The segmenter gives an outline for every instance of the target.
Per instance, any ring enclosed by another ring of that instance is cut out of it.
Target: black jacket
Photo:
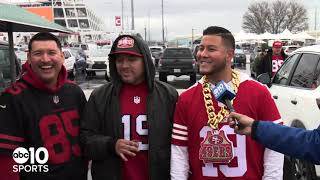
[[[262,56],[261,58],[262,58],[259,62],[257,66],[257,76],[263,73],[268,73],[271,78],[272,76],[272,49],[269,49],[269,50],[266,55]],[[281,55],[283,58],[284,61],[287,57],[287,54],[286,56],[283,50],[281,50]]]
[[[121,179],[121,173],[122,161],[115,151],[115,144],[118,139],[122,138],[121,120],[119,94],[122,83],[116,71],[114,57],[109,57],[111,82],[104,85],[93,91],[86,107],[80,132],[81,140],[84,146],[84,152],[87,157],[92,160],[92,164],[91,171],[93,180],[117,180]],[[149,176],[151,180],[161,180],[170,179],[170,157],[171,135],[174,109],[178,94],[174,88],[167,84],[154,79],[155,75],[155,70],[148,47],[141,38],[133,37],[138,44],[139,49],[143,52],[146,75],[146,79],[148,87],[147,108],[148,132],[148,138],[149,148],[148,152],[149,170]],[[111,51],[113,52],[118,41],[121,36],[116,39]]]

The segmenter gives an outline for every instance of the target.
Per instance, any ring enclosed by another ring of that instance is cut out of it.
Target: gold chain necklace
[[[208,125],[213,129],[218,129],[218,125],[224,118],[226,116],[229,114],[229,111],[227,110],[223,107],[222,106],[220,110],[216,115],[215,110],[213,104],[213,102],[211,92],[211,86],[209,82],[207,75],[203,76],[203,93],[205,105],[208,116]],[[237,93],[240,82],[240,80],[239,76],[240,76],[239,72],[232,70],[232,85],[235,92],[236,93]]]

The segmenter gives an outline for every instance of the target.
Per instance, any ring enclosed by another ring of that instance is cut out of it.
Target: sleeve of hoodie
[[[257,58],[259,58],[256,64],[257,76],[265,72],[264,68],[267,54],[264,55],[261,55]]]
[[[98,109],[101,109],[101,104],[97,103],[97,101],[100,97],[101,100],[100,94],[95,91],[93,91],[87,103],[83,113],[81,124],[80,135],[80,139],[84,149],[84,153],[85,157],[91,160],[98,160],[105,159],[111,156],[115,155],[115,139],[109,136],[104,135],[101,128],[103,123],[104,118],[103,120],[99,115]]]
[[[307,130],[299,128],[295,128],[264,121],[255,121],[253,125],[252,132],[252,137],[260,143],[268,148],[281,153],[301,159],[304,159],[311,162],[316,164],[320,164],[320,129],[311,130]]]

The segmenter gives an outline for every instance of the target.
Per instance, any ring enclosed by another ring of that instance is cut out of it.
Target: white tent
[[[297,40],[301,40],[312,39],[313,39],[313,40],[317,38],[315,38],[304,31],[302,32],[301,32],[297,34],[294,35],[294,39]]]
[[[246,40],[246,38],[247,34],[242,30],[241,29],[239,33],[235,33],[235,36],[234,37],[236,41],[241,41]]]
[[[295,35],[291,33],[288,29],[285,29],[283,32],[277,35],[277,39],[294,39]]]
[[[266,32],[264,33],[259,35],[258,34],[257,39],[263,40],[261,39],[269,39],[267,40],[273,39],[277,39],[276,35],[274,34],[268,33],[270,32]]]
[[[234,35],[236,41],[242,41],[255,40],[257,36],[257,34],[251,33],[245,33],[242,29],[239,33],[235,33],[235,37]]]

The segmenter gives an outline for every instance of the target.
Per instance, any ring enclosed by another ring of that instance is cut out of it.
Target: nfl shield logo
[[[140,102],[140,97],[138,96],[134,96],[134,102],[135,104],[139,104]]]
[[[56,104],[60,103],[59,102],[59,98],[56,94],[54,97],[53,95],[53,102]]]

